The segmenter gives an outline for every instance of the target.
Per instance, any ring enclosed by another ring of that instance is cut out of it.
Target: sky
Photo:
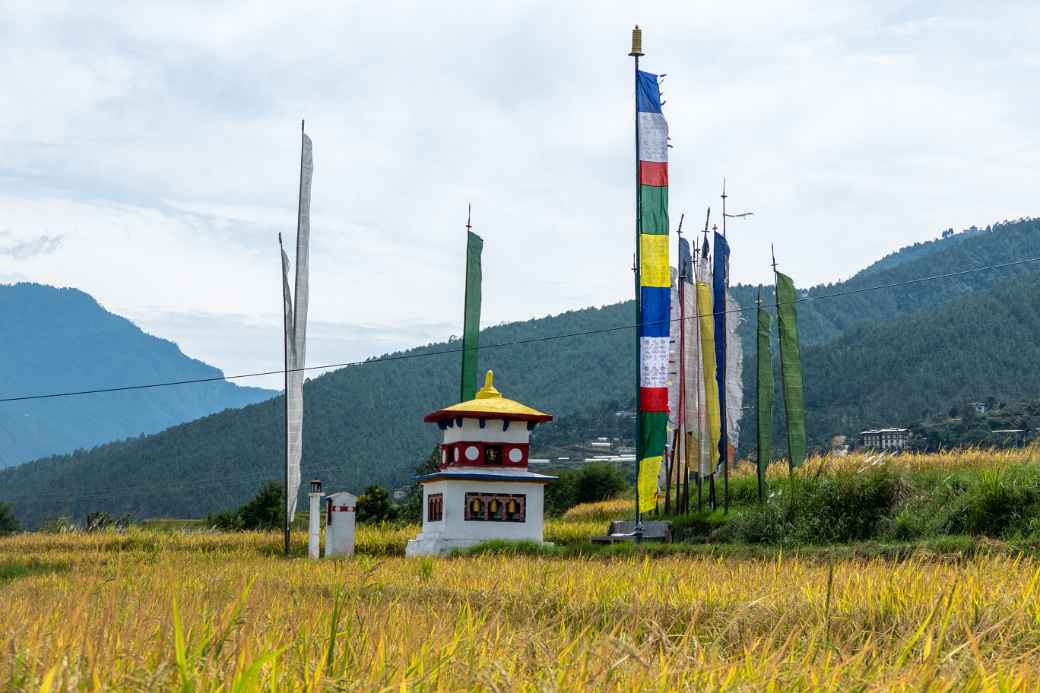
[[[643,26],[644,70],[663,74],[664,108],[671,130],[670,203],[673,228],[684,211],[689,231],[703,226],[707,206],[718,220],[722,179],[727,179],[730,210],[755,213],[728,226],[734,282],[770,282],[769,245],[775,244],[780,264],[802,287],[842,279],[889,252],[953,229],[1040,214],[1040,89],[1040,4],[963,2],[401,3],[273,3],[265,2],[87,3],[3,0],[0,28],[0,282],[31,281],[83,289],[108,308],[230,374],[278,368],[282,364],[278,232],[294,243],[301,118],[314,142],[309,365],[350,361],[461,334],[466,207],[473,204],[473,230],[484,237],[484,326],[629,299],[634,238],[634,165],[631,27]],[[277,387],[278,377],[248,383]]]

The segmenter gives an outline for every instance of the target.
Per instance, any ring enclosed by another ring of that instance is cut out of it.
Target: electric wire
[[[154,482],[138,486],[121,486],[117,489],[79,494],[71,491],[8,496],[0,495],[5,502],[20,503],[67,497],[77,502],[106,500],[141,493],[154,496],[169,491],[186,492],[229,481],[242,482],[269,479],[280,474],[280,467],[271,471],[255,471],[230,477],[226,473],[203,479],[195,477],[190,481],[171,483]],[[1040,262],[1040,257],[1032,257],[996,264],[914,278],[902,281],[838,291],[825,294],[803,296],[780,305],[830,299],[944,279],[981,272]],[[218,377],[173,381],[141,385],[1,398],[0,403],[133,390],[143,390],[176,385],[202,383],[283,374],[285,369]],[[621,325],[569,333],[517,340],[488,345],[481,345],[481,349],[499,348],[635,329],[636,324]],[[302,371],[363,365],[461,353],[462,349],[454,348],[435,351],[392,355],[359,361],[313,366],[293,370]],[[746,312],[757,307],[754,305],[689,316],[685,319]],[[334,467],[306,467],[309,475],[342,472],[346,471],[341,464]],[[775,308],[775,304],[763,304],[763,308]],[[659,322],[678,322],[680,319]]]
[[[294,369],[279,369],[239,374],[131,385],[107,387],[50,393],[10,396],[0,398],[0,403],[4,403],[152,389],[164,387],[236,380],[298,372],[362,366],[462,353],[462,347],[425,352],[395,354],[355,361],[325,364]],[[793,301],[763,305],[767,309],[780,305],[795,304],[829,299],[967,275],[978,272],[987,271],[1040,262],[1040,256],[1002,263],[916,278],[884,284],[839,291],[827,294],[802,296]],[[497,349],[635,329],[637,324],[627,324],[548,336],[528,338],[492,344],[480,344],[480,350]],[[643,325],[661,324],[750,311],[757,307],[753,304],[746,307],[741,307],[661,321],[643,321]]]

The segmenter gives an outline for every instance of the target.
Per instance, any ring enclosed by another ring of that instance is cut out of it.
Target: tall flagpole
[[[288,557],[290,541],[288,515],[288,500],[289,448],[289,327],[285,317],[285,300],[283,295],[281,310],[283,320],[284,382],[285,391],[284,400],[284,439],[283,494],[285,503],[283,510],[284,514],[283,523],[284,556]],[[285,255],[280,232],[278,238],[280,250],[280,264],[282,268],[281,276],[283,287],[286,281],[286,273],[284,259]]]
[[[677,274],[678,290],[677,295],[680,307],[679,336],[679,369],[677,406],[679,410],[677,424],[679,435],[677,447],[679,469],[683,471],[683,476],[688,479],[688,469],[686,464],[688,456],[688,447],[686,439],[686,396],[685,373],[686,366],[685,355],[686,316],[685,311],[685,268],[680,247],[677,251],[679,270]],[[685,216],[682,212],[677,231],[679,247],[682,242],[682,227]],[[677,483],[676,506],[678,511],[680,492],[682,484],[677,475]]]
[[[723,298],[721,316],[723,345],[722,343],[723,363],[718,365],[722,376],[719,381],[721,385],[720,390],[720,437],[723,460],[723,477],[724,513],[728,513],[729,507],[729,458],[728,411],[727,402],[729,351],[727,325],[728,313],[729,265],[728,258],[724,257],[722,265],[723,273],[722,283],[723,287],[722,298]],[[726,181],[724,177],[722,189],[723,238],[727,240]]]
[[[289,515],[290,504],[289,493],[289,466],[290,462],[289,447],[289,377],[288,342],[286,338],[285,397],[285,441],[286,439],[284,482],[284,554],[288,558],[290,549],[290,539],[291,529]],[[299,237],[301,222],[300,216],[301,210],[304,177],[303,162],[305,143],[305,120],[301,120],[301,158],[298,197],[298,211],[297,244],[301,241]],[[295,342],[296,305],[299,295],[293,297],[293,329]],[[295,272],[299,274],[298,257]]]
[[[777,314],[777,323],[778,339],[780,351],[780,359],[781,383],[785,383],[784,374],[785,371],[783,359],[783,338],[782,331],[780,327],[780,306],[778,288],[778,280],[777,263],[775,257],[775,249],[771,243],[772,268],[774,273],[774,297]],[[788,408],[788,399],[784,391],[785,425],[788,445],[789,469],[789,484],[791,492],[791,502],[793,507],[795,490],[795,482],[794,478],[792,460],[789,411]]]
[[[466,259],[464,293],[464,323],[463,330],[465,331],[466,300],[468,299],[469,293],[469,234],[471,231],[471,203],[468,203],[466,228],[467,232],[466,237],[466,251],[465,255]],[[460,402],[471,399],[465,388],[466,376],[465,367],[466,363],[465,342],[464,336],[460,373]]]
[[[713,467],[710,471],[709,477],[708,500],[709,509],[715,512],[717,504],[716,483],[716,469]],[[704,231],[705,241],[705,247],[708,247],[707,241],[708,231],[706,226]],[[712,232],[717,233],[718,228],[717,224],[712,224]],[[713,316],[718,307],[712,303],[712,312]],[[719,366],[716,358],[716,379]],[[720,443],[722,439],[722,429],[720,424]],[[721,421],[721,397],[720,399],[720,423]],[[712,285],[714,285],[714,275],[712,275]],[[709,259],[708,266],[713,268]],[[717,246],[714,252],[718,252]]]
[[[632,31],[631,49],[629,56],[634,57],[633,89],[634,109],[635,153],[636,226],[635,231],[635,261],[633,269],[635,278],[636,344],[636,367],[635,371],[636,397],[635,440],[636,459],[635,522],[634,538],[636,543],[641,543],[643,531],[639,492],[641,426],[639,411],[639,397],[641,378],[641,354],[640,335],[642,320],[640,286],[641,282],[640,271],[640,234],[642,215],[640,188],[640,148],[638,102],[638,86],[639,58],[644,54],[641,49],[641,29],[636,25]]]
[[[764,476],[763,467],[765,456],[761,448],[757,443],[760,438],[759,430],[761,426],[759,419],[761,407],[761,385],[759,375],[760,362],[762,357],[758,337],[758,322],[760,318],[759,314],[762,310],[762,292],[760,285],[756,302],[756,321],[755,325],[756,335],[756,375],[755,379],[756,385],[755,395],[756,407],[756,430],[757,468],[756,472],[759,503],[764,502],[764,489],[763,480]]]
[[[698,449],[698,465],[696,481],[697,487],[697,513],[703,512],[703,477],[700,470],[703,462],[702,455],[704,451],[704,436],[709,436],[707,426],[701,427],[701,413],[698,411],[698,434],[699,438]],[[701,369],[699,389],[699,406],[702,411],[706,411],[707,401],[705,381],[703,342],[701,336],[700,307],[698,302],[697,309],[697,336],[701,358],[701,363],[696,366]],[[695,249],[694,256],[697,263],[702,256],[704,246],[697,243],[695,238]],[[703,232],[706,243],[710,219],[711,207],[708,207]]]
[[[729,308],[728,303],[730,283],[730,274],[729,257],[723,262],[723,304],[722,321],[724,341],[723,348],[725,370],[721,381],[724,385],[720,388],[721,438],[725,443],[723,449],[724,462],[723,466],[724,478],[724,512],[728,513],[729,505],[729,486],[730,456],[728,424],[729,417],[736,414],[728,411],[727,400],[729,357],[729,350],[727,325]],[[744,218],[754,215],[753,211],[736,214],[728,214],[726,204],[728,196],[726,190],[726,181],[724,177],[722,189],[723,238],[728,242],[727,231],[727,218]]]

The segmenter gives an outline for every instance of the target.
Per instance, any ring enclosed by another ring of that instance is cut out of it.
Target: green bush
[[[731,518],[720,510],[696,512],[689,515],[681,515],[670,518],[673,541],[705,541],[730,522]]]
[[[821,544],[864,540],[875,536],[884,521],[893,516],[901,487],[899,475],[887,466],[881,466],[865,472],[844,472],[796,481],[791,496],[793,500],[794,539],[800,543]]]
[[[1033,531],[1035,518],[1040,517],[1040,471],[1035,467],[1017,467],[1001,469],[986,469],[976,472],[975,477],[948,507],[945,528],[948,532],[997,537],[1005,537],[1013,535],[1028,535]]]
[[[401,510],[393,503],[387,490],[377,484],[366,487],[362,495],[358,498],[356,510],[356,520],[360,523],[377,523],[392,522],[398,519]]]
[[[96,532],[114,529],[121,530],[127,529],[131,523],[131,519],[129,515],[124,515],[118,518],[112,517],[108,512],[100,511],[86,514],[83,529],[89,532]]]
[[[709,537],[712,542],[760,544],[778,544],[783,542],[793,534],[793,527],[790,521],[786,501],[776,498],[769,498],[766,503],[753,506],[740,513],[731,514],[726,523],[713,530]]]
[[[545,494],[545,512],[550,515],[560,515],[575,505],[602,501],[614,498],[626,490],[627,482],[623,471],[614,466],[604,463],[588,463],[577,469],[564,470],[558,473],[558,480],[548,485]]]
[[[550,556],[563,555],[567,552],[561,547],[550,544],[536,542],[528,540],[506,540],[496,539],[486,541],[464,549],[456,549],[450,555],[454,557],[465,556],[480,556],[484,555],[501,556]]]
[[[409,523],[421,523],[423,515],[423,485],[416,480],[412,485],[405,500],[400,506],[400,518]],[[438,471],[442,456],[440,444],[436,444],[429,455],[415,468],[415,477],[423,476]]]
[[[20,526],[11,509],[5,503],[0,503],[0,535],[11,534],[20,531]]]
[[[274,530],[282,528],[284,519],[284,494],[282,485],[275,481],[269,481],[260,489],[255,497],[237,509],[211,515],[206,518],[208,524],[222,530],[229,531]]]
[[[840,472],[796,480],[792,488],[791,481],[773,482],[770,496],[764,504],[754,503],[731,515],[729,521],[711,532],[711,540],[716,542],[825,544],[873,539],[885,528],[889,528],[903,487],[899,474],[883,466],[863,472]]]

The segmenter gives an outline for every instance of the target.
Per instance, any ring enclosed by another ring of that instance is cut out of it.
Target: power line
[[[173,491],[185,492],[231,481],[238,483],[263,480],[279,473],[277,469],[271,471],[256,470],[233,477],[223,474],[174,483],[123,485],[106,491],[98,490],[81,495],[66,491],[9,496],[3,499],[7,502],[21,503],[74,496],[71,500],[76,502],[104,500],[134,494],[151,494]],[[903,281],[798,298],[790,303],[797,303],[834,298],[965,275],[977,272],[1040,262],[1039,257],[927,276]],[[97,392],[113,392],[160,387],[177,384],[184,384],[252,377],[256,375],[280,374],[285,371],[278,370],[257,374],[243,374],[221,378],[209,378],[76,392],[2,399],[0,402],[59,397]],[[613,327],[485,345],[481,348],[496,348],[632,329],[635,325],[622,325]],[[365,364],[458,353],[461,349],[447,349],[434,352],[398,355],[341,364],[330,364],[299,369],[306,370]],[[306,471],[311,475],[349,473],[343,465],[331,467],[307,467]],[[711,314],[740,313],[753,307],[729,309]],[[710,314],[692,315],[688,319],[705,317]]]
[[[15,396],[0,398],[0,403],[24,401],[152,389],[164,387],[226,381],[284,374],[288,372],[300,372],[376,364],[461,353],[463,348],[453,348],[434,351],[391,355],[357,361],[325,364],[294,369],[281,369],[224,376],[192,379],[41,394]],[[966,275],[978,272],[1000,269],[1032,263],[1040,262],[1040,257],[1032,257],[1008,262],[922,277],[885,284],[846,290],[814,296],[805,296],[778,305],[794,304],[835,298]],[[494,349],[553,341],[563,339],[609,333],[638,328],[634,323],[548,336],[522,339],[494,344],[485,344],[479,347],[483,350]],[[687,316],[685,320],[751,311],[755,306],[749,306]],[[664,322],[679,322],[684,318],[677,318],[673,320],[644,322],[644,325],[660,324]]]

